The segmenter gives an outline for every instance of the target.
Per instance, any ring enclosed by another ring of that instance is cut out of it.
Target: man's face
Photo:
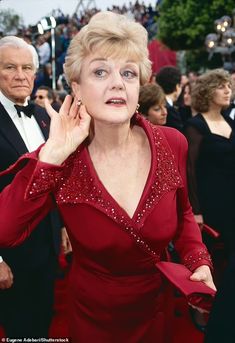
[[[35,100],[34,100],[36,104],[42,107],[45,107],[45,101],[46,97],[48,99],[50,103],[52,103],[52,99],[49,99],[48,96],[48,91],[44,89],[38,89],[35,94]]]
[[[33,64],[33,58],[31,52],[27,49],[23,48],[19,48],[8,46],[0,49],[0,89],[5,96],[12,101],[17,104],[23,105],[27,97],[31,95],[33,89],[35,77],[35,68]]]

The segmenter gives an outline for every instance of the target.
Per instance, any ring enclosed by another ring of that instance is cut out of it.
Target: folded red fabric
[[[188,302],[192,305],[203,310],[204,311],[209,312],[211,308],[216,291],[205,285],[205,283],[200,281],[192,281],[189,277],[193,274],[190,270],[181,264],[170,262],[161,261],[156,263],[156,266],[167,279],[186,297]]]

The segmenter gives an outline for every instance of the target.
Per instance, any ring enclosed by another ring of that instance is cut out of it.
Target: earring
[[[138,103],[136,107],[136,110],[137,114],[140,107],[140,105]]]
[[[82,102],[80,98],[77,102],[77,106],[80,107],[82,104]]]

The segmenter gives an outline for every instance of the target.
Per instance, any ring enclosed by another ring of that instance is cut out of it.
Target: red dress
[[[152,161],[147,181],[140,201],[132,218],[119,206],[106,190],[98,178],[93,166],[86,145],[82,146],[66,160],[62,166],[55,166],[37,161],[37,152],[24,155],[15,166],[11,167],[7,172],[22,168],[17,174],[12,184],[0,194],[0,202],[2,217],[0,221],[0,246],[19,244],[30,232],[41,218],[53,205],[52,192],[61,213],[73,247],[73,261],[70,274],[69,291],[69,319],[70,331],[73,342],[119,343],[123,342],[140,343],[167,342],[166,323],[169,331],[169,317],[166,318],[167,306],[166,307],[167,294],[165,284],[155,266],[155,262],[165,258],[165,250],[169,242],[173,241],[183,263],[192,270],[203,264],[210,265],[210,258],[201,240],[200,232],[192,214],[187,195],[186,166],[187,144],[182,134],[171,128],[154,126],[138,115],[134,122],[145,130],[151,147]],[[14,219],[11,212],[9,206],[14,207]],[[27,165],[22,167],[28,159]],[[27,227],[25,223],[31,221]]]

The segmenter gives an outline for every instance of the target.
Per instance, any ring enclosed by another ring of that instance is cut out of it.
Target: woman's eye
[[[133,71],[129,70],[125,70],[122,74],[125,78],[132,79],[130,78],[134,78],[138,75]]]
[[[99,69],[95,71],[95,75],[99,77],[104,77],[106,75],[106,71],[103,69]]]

